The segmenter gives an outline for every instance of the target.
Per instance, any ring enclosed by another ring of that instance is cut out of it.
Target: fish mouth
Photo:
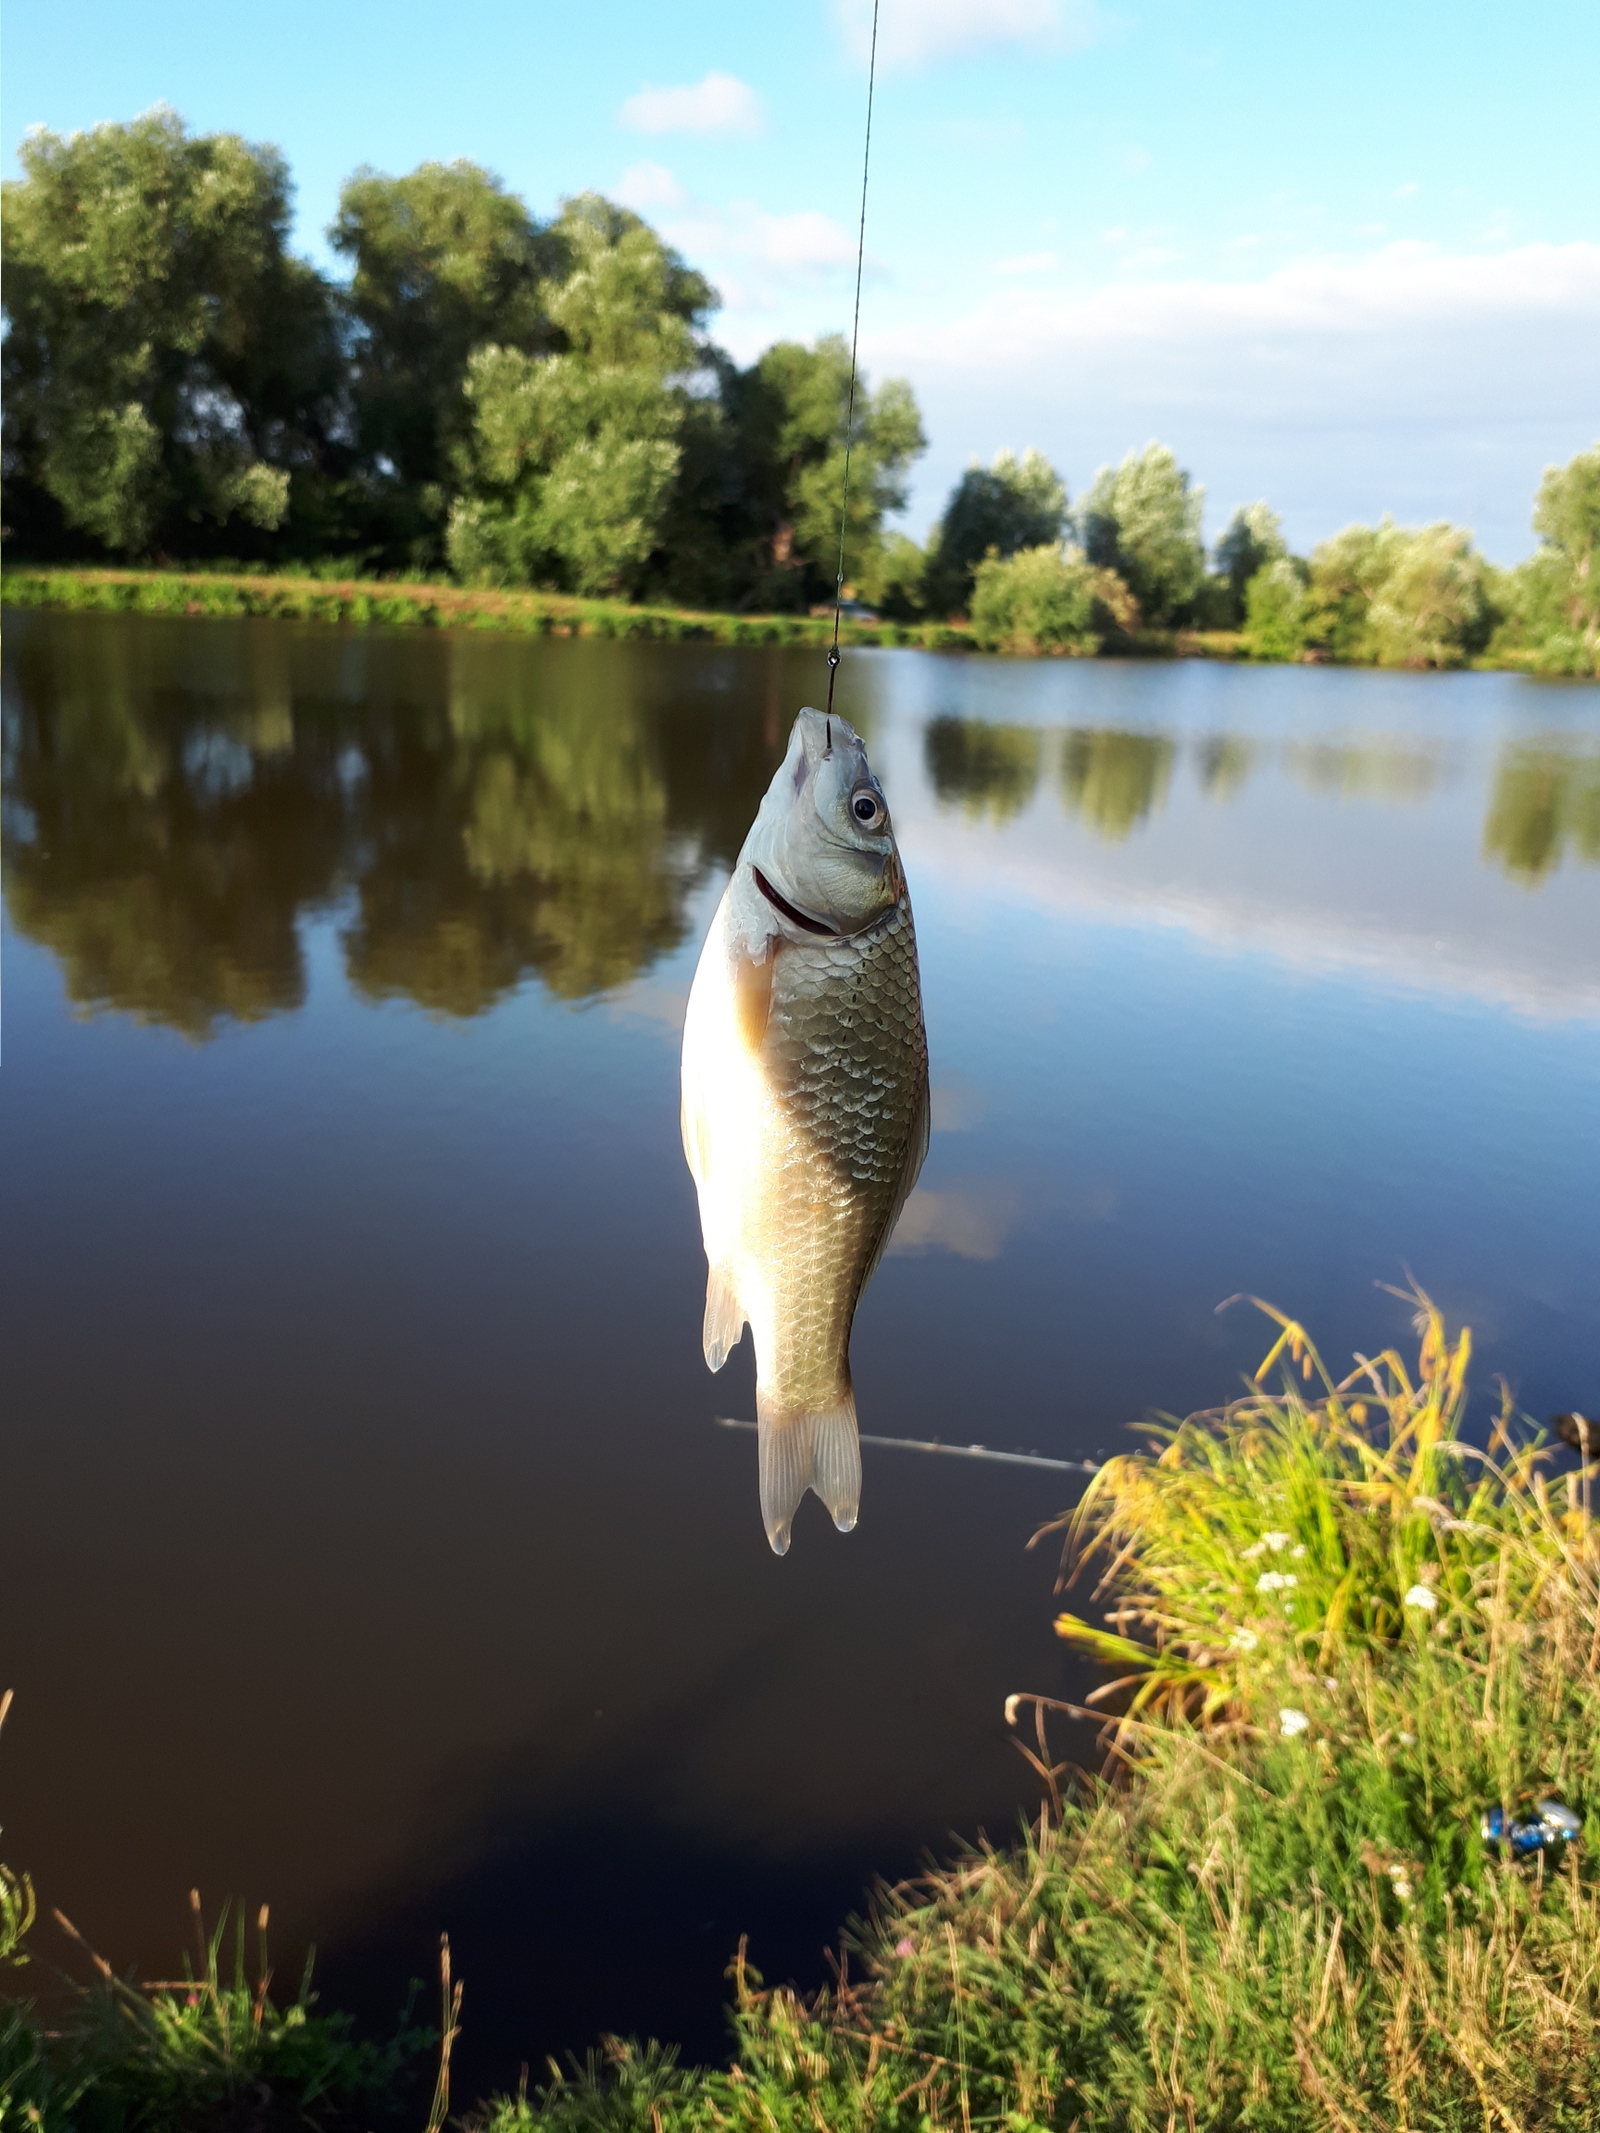
[[[774,908],[793,923],[813,935],[832,938],[837,936],[837,929],[810,916],[800,910],[775,889],[759,868],[752,864],[751,871],[758,889]]]

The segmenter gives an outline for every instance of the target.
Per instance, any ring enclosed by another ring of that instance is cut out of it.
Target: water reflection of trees
[[[63,633],[44,644],[33,630],[14,630],[7,661],[5,725],[6,885],[9,913],[18,930],[48,946],[62,965],[69,999],[87,1007],[110,1006],[202,1037],[224,1019],[251,1021],[299,1004],[305,989],[295,920],[303,905],[327,890],[340,842],[337,816],[295,754],[286,699],[270,685],[226,706],[209,703],[203,720],[186,717],[164,687],[153,642],[126,651],[112,632]]]
[[[1033,797],[1039,778],[1043,737],[1036,728],[943,716],[931,720],[924,735],[924,752],[927,774],[941,805],[959,805],[968,816],[1004,823],[1022,810]]]
[[[371,812],[376,844],[358,883],[359,915],[345,937],[352,979],[371,995],[402,993],[441,1013],[475,1014],[534,972],[559,996],[576,999],[624,982],[683,937],[685,894],[697,871],[698,843],[672,835],[666,772],[640,685],[642,666],[624,647],[602,675],[592,659],[577,665],[530,661],[525,646],[468,639],[452,647],[445,749],[398,746],[372,765]]]
[[[687,665],[632,646],[541,647],[487,639],[355,639],[265,625],[162,625],[111,618],[25,617],[13,632],[6,675],[6,887],[13,923],[58,955],[70,997],[205,1036],[227,1019],[249,1020],[297,1006],[306,992],[298,925],[306,912],[353,894],[355,910],[343,937],[352,982],[372,997],[405,996],[440,1014],[477,1014],[531,975],[574,1001],[629,980],[683,937],[687,894],[710,857],[743,834],[788,729],[773,705],[708,703]]]
[[[1201,786],[1208,798],[1224,801],[1229,800],[1241,789],[1254,768],[1256,751],[1252,742],[1237,735],[1219,734],[1209,736],[1199,743],[1198,768]]]
[[[1062,764],[1063,795],[1070,811],[1080,816],[1108,841],[1124,840],[1165,798],[1175,748],[1167,736],[1115,729],[1072,728],[1065,734]]]
[[[1498,764],[1483,836],[1485,855],[1497,859],[1505,872],[1531,886],[1540,882],[1561,863],[1567,852],[1589,864],[1600,864],[1600,752],[1557,743],[1517,743],[1504,747]]]
[[[1380,743],[1295,743],[1285,748],[1283,759],[1287,773],[1311,792],[1346,799],[1370,799],[1401,803],[1419,802],[1430,797],[1438,784],[1441,767],[1437,754]]]

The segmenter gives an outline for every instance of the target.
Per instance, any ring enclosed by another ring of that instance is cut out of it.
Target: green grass
[[[322,570],[303,576],[207,570],[150,571],[17,567],[4,571],[3,599],[14,606],[85,611],[194,616],[251,616],[363,626],[484,628],[525,634],[744,644],[826,645],[832,637],[832,617],[721,614],[531,592],[476,590],[448,584],[329,578]],[[846,622],[841,625],[841,642],[853,645],[909,645],[929,649],[971,649],[971,637],[964,625]]]
[[[810,2000],[765,1986],[740,1953],[730,1973],[734,2047],[726,2069],[684,2069],[662,2045],[618,2042],[515,2096],[492,2098],[456,2121],[478,2133],[968,2133],[1576,2133],[1600,2123],[1600,1549],[1587,1470],[1558,1476],[1538,1439],[1504,1405],[1487,1445],[1464,1440],[1470,1346],[1418,1291],[1415,1359],[1388,1349],[1335,1380],[1298,1324],[1272,1312],[1277,1338],[1239,1400],[1215,1412],[1151,1426],[1146,1447],[1107,1464],[1059,1528],[1066,1573],[1092,1595],[1056,1627],[1111,1676],[1091,1698],[1108,1760],[1097,1777],[1070,1772],[1051,1745],[1051,1727],[1088,1714],[1043,1698],[1014,1697],[1010,1712],[1049,1797],[1037,1821],[1010,1847],[982,1847],[880,1898],[845,1937],[838,1986]],[[257,2019],[240,1943],[225,1987],[216,1935],[196,1982],[121,2016],[137,2079],[107,2060],[91,2080],[143,2098],[167,2059],[220,2095],[225,2032],[239,2068],[270,2073],[289,2018]],[[1492,1803],[1514,1812],[1550,1792],[1586,1818],[1575,1844],[1516,1863],[1484,1843],[1480,1821]],[[106,2120],[117,2125],[222,2126],[224,2119],[182,2115],[175,2088],[167,2117]],[[29,2034],[58,2083],[81,2080],[81,2063]]]

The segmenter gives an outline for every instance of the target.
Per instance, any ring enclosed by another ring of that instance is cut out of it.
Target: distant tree
[[[1026,656],[1046,653],[1083,655],[1096,652],[1109,630],[1130,630],[1137,624],[1137,606],[1115,572],[1092,565],[1078,548],[1050,545],[1022,551],[1010,557],[987,557],[977,565],[971,603],[971,620],[975,641],[983,648]]]
[[[1547,468],[1535,505],[1533,526],[1542,539],[1535,555],[1506,575],[1502,594],[1509,613],[1491,648],[1539,671],[1584,675],[1600,673],[1600,447],[1600,442],[1561,468]]]
[[[1060,542],[1066,521],[1067,491],[1058,473],[1037,449],[1029,447],[1020,460],[1011,450],[1001,450],[988,470],[974,461],[954,488],[930,543],[923,595],[929,610],[942,615],[966,609],[975,571],[986,555],[1006,556]]]
[[[290,182],[280,153],[230,134],[190,135],[177,114],[161,107],[128,124],[106,124],[66,138],[38,129],[18,149],[24,176],[4,187],[6,513],[19,547],[49,548],[76,537],[122,555],[193,554],[222,539],[235,554],[286,523],[293,504],[327,472],[340,419],[341,357],[329,292],[312,268],[286,254]]]
[[[1387,517],[1376,527],[1351,526],[1317,549],[1311,558],[1304,619],[1306,641],[1338,659],[1404,666],[1455,666],[1485,646],[1496,619],[1489,568],[1465,531],[1442,522],[1415,530],[1401,528]]]
[[[460,493],[451,515],[447,544],[453,569],[469,581],[554,584],[589,595],[634,589],[659,537],[680,465],[686,377],[698,360],[693,328],[713,294],[638,218],[590,194],[568,202],[557,228],[567,272],[545,290],[545,310],[562,343],[559,352],[541,356],[493,344],[475,350],[466,367],[470,430],[455,459]]]
[[[748,604],[790,609],[832,597],[837,569],[850,375],[849,347],[835,334],[807,347],[797,342],[777,342],[739,379],[732,411],[752,542]],[[874,391],[862,376],[856,386],[845,553],[845,578],[864,588],[882,563],[883,519],[905,505],[907,470],[926,442],[910,384],[893,378]]]
[[[1204,488],[1194,487],[1169,448],[1154,441],[1140,453],[1129,453],[1117,468],[1101,467],[1080,509],[1084,547],[1091,563],[1115,570],[1137,600],[1145,622],[1161,628],[1179,621],[1202,584],[1205,560],[1200,531],[1204,500]]]
[[[554,344],[543,302],[543,284],[561,265],[561,244],[497,178],[469,160],[427,162],[400,178],[362,168],[345,183],[328,240],[353,268],[347,300],[352,327],[352,399],[356,434],[371,484],[373,531],[401,560],[437,560],[453,457],[471,422],[464,391],[469,357],[484,343],[538,354]]]
[[[1278,515],[1263,499],[1237,509],[1213,550],[1214,577],[1207,581],[1220,596],[1215,602],[1221,627],[1238,627],[1244,616],[1246,588],[1264,567],[1288,554]]]
[[[1255,659],[1278,661],[1294,659],[1303,649],[1306,641],[1306,585],[1304,569],[1287,555],[1281,555],[1260,567],[1246,585],[1244,603],[1244,646]]]

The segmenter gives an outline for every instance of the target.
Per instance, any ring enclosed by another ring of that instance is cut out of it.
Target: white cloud
[[[916,65],[988,44],[1016,42],[1077,50],[1094,42],[1105,26],[1093,0],[879,0],[878,58],[885,65]],[[835,11],[848,45],[863,60],[870,50],[873,0],[835,0]]]
[[[752,135],[760,133],[765,119],[762,100],[750,86],[728,74],[711,71],[696,85],[645,87],[623,104],[618,115],[620,123],[636,131],[652,134],[675,132],[704,133],[724,132]]]
[[[996,261],[994,271],[999,274],[1009,276],[1038,274],[1052,270],[1060,264],[1059,254],[1051,250],[1042,250]]]
[[[663,236],[713,278],[728,308],[736,313],[768,313],[785,292],[816,287],[847,277],[855,262],[856,236],[833,218],[813,208],[774,214],[747,200],[718,204],[692,198],[668,168],[645,161],[627,169],[614,187],[615,197],[638,212],[651,211]],[[731,338],[741,345],[747,336],[736,328]]]
[[[630,166],[622,174],[613,189],[613,195],[618,202],[641,214],[656,210],[677,208],[686,204],[689,196],[670,168],[645,159]]]
[[[1355,516],[1452,517],[1474,528],[1493,554],[1507,559],[1529,548],[1528,511],[1542,465],[1584,447],[1597,431],[1592,354],[1600,328],[1600,244],[1589,242],[1467,253],[1399,241],[1360,257],[1308,258],[1254,279],[1135,278],[1080,292],[1018,280],[1000,286],[963,314],[868,334],[864,351],[875,372],[911,376],[936,443],[918,492],[933,510],[971,452],[991,449],[999,410],[1007,438],[1028,435],[1080,481],[1094,465],[1158,433],[1172,443],[1219,503],[1267,492],[1286,514],[1291,539],[1307,545]]]

